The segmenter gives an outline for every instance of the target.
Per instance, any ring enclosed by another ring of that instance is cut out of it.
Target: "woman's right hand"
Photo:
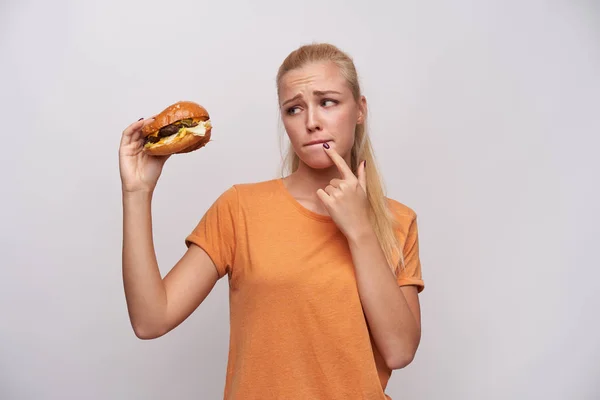
[[[154,156],[146,154],[143,150],[144,140],[141,131],[142,127],[152,122],[154,118],[146,119],[142,119],[130,125],[123,131],[119,149],[119,166],[123,193],[146,192],[153,192],[161,173],[165,162],[171,156]]]

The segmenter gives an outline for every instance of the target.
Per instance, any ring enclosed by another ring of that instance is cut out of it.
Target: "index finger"
[[[342,179],[356,178],[354,174],[341,155],[330,146],[326,147],[324,145],[324,149],[327,155],[331,158],[333,162],[336,166],[341,174]]]
[[[153,116],[147,119],[141,118],[137,121],[131,124],[123,131],[121,141],[122,145],[130,143],[133,139],[134,134],[138,133],[142,128],[153,120],[155,116]]]

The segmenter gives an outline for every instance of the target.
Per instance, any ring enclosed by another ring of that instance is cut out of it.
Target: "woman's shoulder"
[[[414,209],[402,202],[390,197],[386,197],[386,199],[388,206],[395,216],[399,218],[411,220],[416,219],[416,213]]]
[[[258,196],[261,197],[265,195],[269,195],[279,190],[279,179],[276,178],[272,179],[267,179],[258,181],[244,182],[238,182],[233,184],[229,187],[228,191],[233,191],[237,194],[238,198],[254,198]]]
[[[237,182],[231,186],[236,190],[240,192],[257,192],[274,190],[279,182],[279,178],[273,178],[264,180],[245,182]]]
[[[388,206],[393,216],[396,229],[403,241],[407,239],[405,238],[412,232],[416,232],[418,224],[416,212],[409,206],[393,198],[385,197],[389,205]]]
[[[260,181],[244,182],[240,182],[234,183],[227,187],[219,197],[222,201],[239,203],[240,201],[253,199],[256,200],[263,199],[267,196],[271,196],[279,190],[280,190],[279,183],[279,179],[276,178],[272,179],[268,179]]]
[[[248,182],[240,182],[231,184],[221,191],[214,200],[210,208],[216,210],[224,215],[228,213],[236,213],[242,208],[266,203],[267,197],[276,192],[278,183],[276,178],[262,181]]]

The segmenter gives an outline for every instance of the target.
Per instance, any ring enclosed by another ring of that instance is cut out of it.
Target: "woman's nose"
[[[307,114],[307,120],[306,122],[307,128],[310,132],[319,131],[323,128],[322,127],[318,113],[313,108],[309,108]]]

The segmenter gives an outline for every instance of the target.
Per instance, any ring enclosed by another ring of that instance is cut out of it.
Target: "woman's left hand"
[[[341,175],[341,179],[333,179],[325,189],[318,189],[317,194],[332,218],[347,239],[353,240],[359,237],[361,232],[371,227],[368,214],[369,205],[366,191],[365,162],[360,163],[356,177],[343,158],[332,148],[323,148],[338,169]]]

